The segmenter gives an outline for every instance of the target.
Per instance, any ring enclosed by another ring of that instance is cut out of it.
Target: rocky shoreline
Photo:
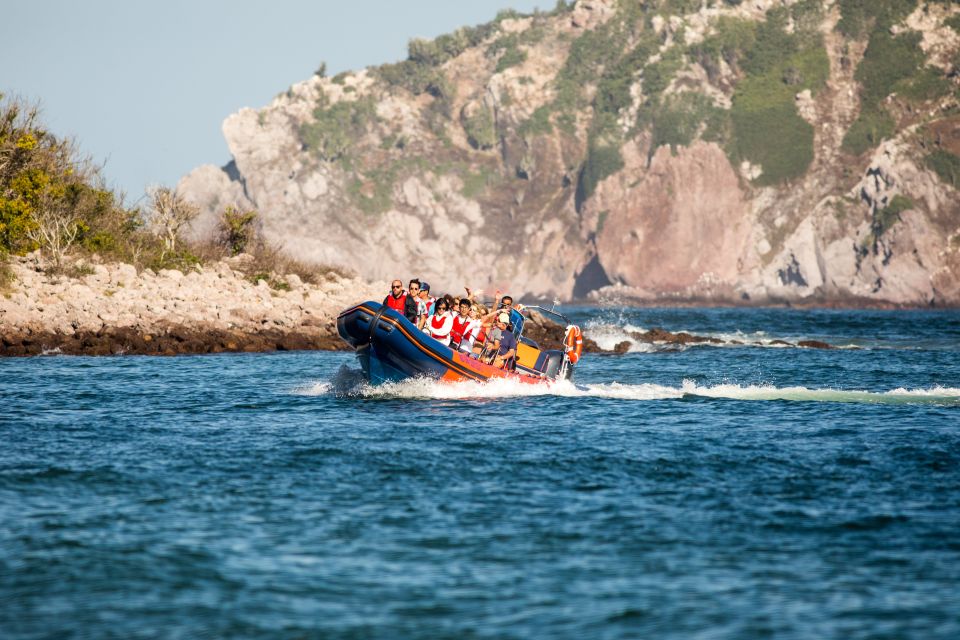
[[[310,283],[293,274],[278,276],[271,274],[254,282],[241,270],[250,257],[243,255],[187,270],[139,271],[129,264],[84,264],[74,277],[52,275],[37,254],[12,259],[14,282],[0,297],[0,356],[36,355],[51,352],[75,355],[140,354],[158,355],[344,348],[335,327],[338,312],[359,300],[378,299],[385,287],[330,272]]]
[[[84,264],[73,277],[52,275],[37,254],[13,259],[14,284],[0,296],[0,356],[69,355],[164,355],[307,350],[350,350],[336,332],[336,317],[341,310],[361,300],[379,299],[386,286],[331,273],[314,282],[305,282],[296,275],[268,275],[255,283],[242,270],[250,257],[242,255],[182,272],[177,270],[140,271],[127,264]],[[659,345],[670,348],[702,343],[723,344],[720,339],[655,328],[642,333],[634,332],[610,351],[602,348],[586,334],[583,349],[589,353],[627,353],[633,341]],[[534,313],[526,325],[525,334],[545,348],[561,348],[566,328]],[[831,348],[827,343],[809,341],[781,346]]]

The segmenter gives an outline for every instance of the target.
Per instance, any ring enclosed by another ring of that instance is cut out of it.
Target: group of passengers
[[[511,312],[514,307],[512,296],[507,295],[501,296],[497,290],[492,311],[477,301],[469,288],[465,287],[466,296],[454,297],[448,294],[434,298],[430,294],[430,284],[413,278],[405,291],[401,280],[394,280],[383,304],[403,315],[418,328],[443,344],[499,368],[510,369],[514,367],[518,344],[511,321]],[[518,304],[516,309],[521,310],[522,306]]]

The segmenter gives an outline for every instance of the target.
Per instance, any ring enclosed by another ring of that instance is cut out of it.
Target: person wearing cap
[[[512,327],[509,313],[502,310],[497,319],[496,325],[500,332],[500,336],[496,343],[495,357],[493,362],[494,366],[505,369],[513,370],[518,343],[512,331]]]
[[[433,307],[436,300],[430,294],[430,287],[429,283],[424,281],[420,285],[420,291],[418,301],[418,320],[417,324],[418,328],[423,329],[429,316],[433,314]]]

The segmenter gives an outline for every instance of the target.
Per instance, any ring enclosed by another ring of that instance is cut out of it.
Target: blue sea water
[[[573,384],[538,387],[505,383],[448,385],[421,381],[370,389],[360,384],[352,354],[316,352],[172,357],[48,357],[0,360],[0,638],[959,638],[960,634],[960,313],[710,309],[576,309],[575,314],[601,342],[616,344],[631,330],[657,326],[738,340],[746,345],[676,347],[640,345],[624,356],[585,355]],[[843,347],[835,350],[794,349],[774,342],[816,338]]]

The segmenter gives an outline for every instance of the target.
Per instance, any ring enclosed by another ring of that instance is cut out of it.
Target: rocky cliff
[[[960,8],[949,2],[833,0],[581,0],[544,14],[501,13],[495,21],[434,39],[411,41],[407,61],[299,82],[262,109],[244,109],[226,119],[223,128],[233,159],[226,167],[202,166],[183,178],[177,189],[205,211],[194,230],[199,237],[211,233],[218,213],[228,203],[259,210],[265,235],[302,259],[348,267],[373,280],[418,275],[443,290],[500,286],[528,297],[627,296],[643,300],[766,303],[952,305],[960,304],[960,33]]]

